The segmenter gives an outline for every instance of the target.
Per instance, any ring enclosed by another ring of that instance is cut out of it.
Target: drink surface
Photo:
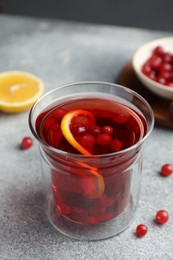
[[[61,125],[61,121],[64,115],[70,111],[87,110],[94,116],[94,120],[87,115],[82,114],[82,113],[77,116],[74,114],[69,126],[70,131],[76,141],[92,154],[96,155],[116,152],[127,148],[138,142],[143,136],[146,130],[146,124],[144,119],[141,114],[125,104],[120,103],[120,101],[94,97],[84,98],[64,101],[61,105],[54,104],[47,108],[37,117],[36,124],[36,129],[37,133],[41,139],[51,146],[60,150],[73,153],[81,153],[67,141],[62,132]]]

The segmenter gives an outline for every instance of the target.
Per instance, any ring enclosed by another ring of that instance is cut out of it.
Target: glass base
[[[55,205],[53,196],[51,196],[49,200],[48,208],[47,212],[46,212],[50,222],[58,231],[67,236],[78,240],[87,240],[85,241],[99,240],[106,239],[114,236],[118,234],[127,228],[131,223],[133,219],[134,215],[134,206],[132,198],[129,199],[129,203],[128,204],[124,211],[119,215],[118,216],[104,222],[102,222],[98,224],[88,225],[90,224],[80,224],[70,220],[66,218],[62,215],[58,213],[57,213]]]

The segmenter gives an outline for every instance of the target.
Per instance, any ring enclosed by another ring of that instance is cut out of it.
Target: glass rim
[[[154,125],[154,114],[152,109],[149,103],[139,94],[133,90],[119,84],[115,83],[100,81],[80,81],[78,82],[70,83],[62,85],[47,92],[40,97],[33,105],[30,110],[28,119],[30,128],[32,133],[39,142],[51,151],[67,158],[80,158],[78,159],[87,158],[85,159],[94,158],[103,158],[115,156],[123,154],[132,151],[141,145],[148,137],[153,129]],[[94,84],[105,85],[115,87],[123,90],[133,95],[139,99],[148,109],[151,119],[151,124],[149,128],[147,126],[147,131],[145,135],[138,142],[131,146],[125,149],[115,152],[104,154],[85,155],[81,154],[77,154],[63,151],[53,147],[48,144],[41,139],[37,134],[32,124],[32,115],[34,112],[35,107],[46,97],[51,94],[61,89],[73,86],[82,85],[92,85],[90,84]]]

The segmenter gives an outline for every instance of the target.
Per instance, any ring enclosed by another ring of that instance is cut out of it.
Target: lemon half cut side
[[[21,112],[25,110],[30,108],[44,92],[44,84],[42,80],[38,77],[30,73],[22,71],[6,71],[8,72],[0,73],[0,111],[12,113],[19,112]]]

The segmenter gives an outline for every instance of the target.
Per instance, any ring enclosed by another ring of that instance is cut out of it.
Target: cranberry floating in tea
[[[75,104],[67,103],[60,107],[55,105],[52,109],[48,108],[39,115],[36,121],[36,127],[38,135],[48,144],[60,150],[68,152],[80,153],[84,155],[95,155],[112,153],[117,149],[116,142],[119,149],[117,150],[123,150],[135,144],[145,135],[146,129],[146,123],[143,117],[132,109],[117,102],[110,102],[109,100],[99,99],[94,99],[90,98],[89,100],[81,99],[75,101]],[[63,117],[53,116],[60,113],[63,111]],[[103,102],[108,109],[103,109]],[[123,118],[123,120],[119,118]]]

